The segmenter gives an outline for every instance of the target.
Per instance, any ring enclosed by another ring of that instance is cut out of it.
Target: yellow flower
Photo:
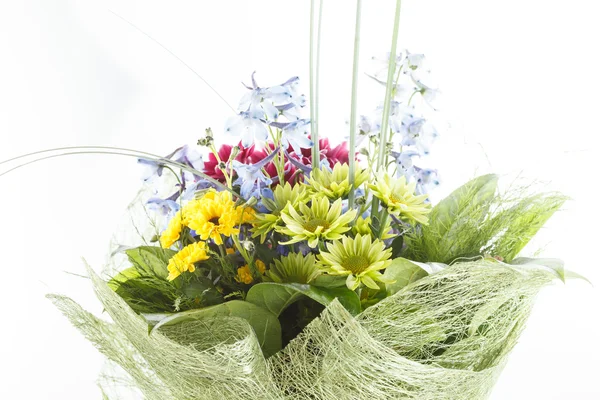
[[[204,240],[213,239],[216,244],[223,244],[223,236],[229,237],[239,233],[239,225],[246,223],[252,223],[255,219],[255,212],[251,207],[236,206],[229,191],[218,192],[212,188],[199,199],[195,199],[187,203],[176,215],[169,223],[168,227],[161,236],[161,243],[162,247],[167,248],[173,245],[180,237],[181,232],[184,226],[194,230]]]
[[[252,284],[253,280],[252,274],[248,265],[247,264],[242,267],[238,268],[237,273],[236,281],[246,284]],[[264,274],[266,270],[266,265],[260,260],[255,260],[255,265],[258,270],[261,274]]]
[[[339,198],[343,198],[349,194],[352,188],[349,179],[349,168],[348,164],[340,164],[339,162],[334,165],[333,170],[329,171],[327,168],[319,169],[314,169],[307,180],[307,185],[311,193],[317,193],[322,194],[333,200]],[[369,178],[369,171],[366,169],[362,170],[356,169],[354,176],[354,190],[361,185]]]
[[[194,264],[209,258],[207,254],[205,242],[196,242],[185,247],[177,253],[169,260],[168,267],[169,274],[167,279],[171,281],[178,277],[182,273],[187,271],[190,272],[194,272],[195,268]]]
[[[169,222],[168,226],[165,230],[161,235],[160,240],[161,246],[164,248],[168,248],[172,246],[180,237],[181,232],[183,228],[182,220],[182,216],[179,210],[175,215]]]
[[[280,243],[283,244],[291,244],[306,240],[309,247],[313,248],[317,247],[319,240],[333,240],[340,239],[344,233],[351,229],[348,224],[356,217],[357,210],[350,210],[342,215],[342,200],[338,199],[331,205],[327,197],[320,198],[313,198],[310,207],[304,203],[298,204],[299,212],[289,204],[281,215],[285,225],[275,227],[276,231],[290,237],[290,241]]]
[[[427,214],[431,212],[431,205],[426,202],[428,195],[415,195],[416,182],[407,183],[404,175],[398,179],[392,178],[386,173],[382,171],[377,177],[376,183],[368,186],[373,190],[373,195],[379,198],[389,213],[409,222],[414,223],[428,224],[428,219]]]
[[[326,244],[328,251],[322,251],[318,256],[324,271],[331,275],[336,275],[347,276],[346,285],[350,290],[354,290],[362,284],[372,289],[378,290],[379,288],[377,281],[386,282],[379,271],[385,268],[391,264],[391,249],[385,249],[385,245],[382,241],[377,239],[373,240],[370,235],[362,235],[358,234],[354,239],[344,236],[341,240]]]

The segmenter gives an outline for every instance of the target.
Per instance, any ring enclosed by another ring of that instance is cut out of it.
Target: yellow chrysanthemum
[[[213,189],[211,189],[200,198],[188,202],[176,215],[169,223],[168,227],[161,236],[161,245],[166,248],[171,247],[173,243],[179,239],[183,227],[186,226],[195,231],[204,240],[213,239],[216,244],[223,244],[223,236],[229,237],[239,233],[238,225],[253,222],[255,218],[254,210],[250,207],[236,206],[232,198],[231,193],[226,191],[218,192]]]
[[[195,263],[205,260],[209,258],[207,254],[205,242],[196,242],[185,247],[177,253],[169,260],[168,267],[169,274],[167,279],[170,281],[175,279],[182,273],[187,271],[190,272],[195,272]]]
[[[168,226],[165,230],[161,235],[160,240],[161,246],[164,248],[168,248],[172,246],[180,237],[183,227],[181,211],[178,211],[175,215],[169,222]]]
[[[346,197],[350,193],[351,187],[349,177],[349,168],[348,164],[344,164],[336,163],[331,171],[325,168],[321,169],[314,169],[307,180],[307,185],[311,193],[317,193],[322,194],[333,200]],[[369,172],[367,169],[361,170],[357,169],[355,172],[354,185],[355,190],[369,178]]]
[[[387,209],[389,213],[409,222],[414,223],[428,224],[428,219],[427,214],[431,212],[431,205],[426,202],[428,195],[415,195],[416,182],[407,183],[404,176],[397,179],[390,177],[386,172],[381,172],[377,177],[375,184],[368,185],[373,191],[374,196],[380,199],[382,203]]]
[[[315,257],[311,252],[305,256],[300,253],[290,253],[289,255],[283,256],[279,259],[275,259],[269,270],[266,274],[272,281],[279,283],[293,283],[308,284],[322,273],[317,265]]]
[[[252,274],[248,265],[247,264],[242,267],[238,268],[237,273],[236,281],[246,284],[252,284],[253,280]],[[259,260],[255,260],[255,265],[258,270],[261,274],[264,274],[266,270],[266,266],[263,261]]]
[[[340,240],[326,244],[328,251],[322,251],[318,256],[321,264],[325,272],[331,275],[347,276],[346,284],[349,289],[354,290],[362,284],[377,291],[379,288],[377,281],[386,282],[379,271],[385,268],[391,264],[391,249],[385,249],[385,245],[382,241],[377,239],[373,240],[370,235],[362,235],[358,234],[355,239],[345,236]]]
[[[290,241],[280,243],[283,244],[291,244],[306,240],[309,247],[315,248],[318,244],[319,240],[336,240],[341,238],[342,234],[350,230],[349,223],[353,220],[356,215],[357,211],[353,210],[348,211],[342,215],[342,200],[338,199],[331,205],[327,197],[313,198],[310,207],[303,202],[298,205],[299,212],[289,204],[281,214],[285,226],[276,226],[276,231],[290,237]]]
[[[270,213],[261,214],[257,214],[254,224],[253,237],[261,236],[261,244],[265,241],[267,234],[273,230],[278,225],[282,224],[281,213],[289,202],[292,207],[296,207],[298,203],[304,201],[307,196],[306,185],[299,183],[293,187],[287,182],[282,185],[277,185],[273,192],[273,200],[267,198],[263,198],[263,203]]]

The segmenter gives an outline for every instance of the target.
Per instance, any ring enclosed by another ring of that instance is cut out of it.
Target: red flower
[[[348,164],[349,160],[348,142],[343,142],[333,148],[330,145],[328,138],[319,139],[320,156],[320,160],[327,160],[332,169],[336,163]],[[311,165],[312,161],[312,151],[311,147],[306,149],[301,149],[301,153],[302,159],[300,161],[305,165]],[[298,157],[290,150],[290,154]]]
[[[235,160],[245,164],[253,164],[261,160],[266,157],[266,153],[264,151],[255,149],[254,145],[248,148],[244,148],[240,142],[238,146],[240,150]],[[218,164],[218,160],[212,152],[208,156],[209,160],[204,162],[204,173],[212,178],[220,181],[221,182],[225,182],[225,178]],[[227,162],[230,158],[233,146],[225,144],[218,150],[218,155],[222,162]]]
[[[289,183],[292,187],[299,181],[300,177],[298,173],[297,168],[292,165],[288,160],[284,166],[284,180]],[[278,176],[276,167],[274,163],[269,163],[265,166],[265,170],[270,177],[274,178]]]

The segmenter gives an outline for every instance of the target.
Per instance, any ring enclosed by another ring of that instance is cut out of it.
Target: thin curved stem
[[[182,64],[195,75],[214,93],[235,113],[237,113],[234,107],[230,105],[224,97],[205,79],[196,71],[189,65],[168,48],[128,20],[111,10],[109,10],[112,14],[119,18],[154,42],[162,48]]]
[[[200,176],[223,190],[229,191],[235,197],[245,202],[245,199],[228,187],[217,180],[196,169],[185,164],[170,160],[160,156],[150,153],[136,150],[103,146],[79,146],[77,147],[66,147],[51,149],[30,153],[0,162],[0,165],[20,160],[24,160],[28,157],[37,156],[54,152],[58,152],[58,154],[52,154],[35,158],[33,160],[23,161],[17,165],[0,173],[1,177],[13,171],[40,161],[71,155],[89,154],[117,155],[137,158],[141,158],[160,163],[186,171],[198,176]]]
[[[350,125],[349,152],[349,182],[352,189],[349,194],[348,200],[349,202],[349,209],[354,208],[355,192],[354,184],[355,176],[355,155],[357,123],[357,103],[358,81],[358,67],[359,61],[360,39],[361,12],[362,4],[362,0],[357,0],[354,47],[353,72],[351,102]]]

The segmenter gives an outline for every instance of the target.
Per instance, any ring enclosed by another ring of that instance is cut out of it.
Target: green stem
[[[396,7],[392,41],[388,66],[388,74],[386,84],[386,89],[383,112],[383,118],[381,126],[378,159],[378,171],[385,165],[385,152],[387,141],[389,118],[391,103],[393,88],[394,76],[396,64],[396,57],[398,36],[400,20],[401,0],[397,0]]]
[[[352,189],[349,194],[348,200],[349,202],[349,209],[354,209],[355,191],[354,185],[355,175],[355,159],[356,135],[357,126],[356,122],[357,118],[357,99],[358,77],[359,52],[360,48],[360,32],[361,12],[362,0],[357,0],[354,47],[353,73],[352,84],[351,106],[350,121],[350,130],[349,147],[350,151],[349,158],[349,182]]]
[[[382,210],[381,216],[380,225],[378,229],[379,230],[378,234],[378,238],[381,240],[385,232],[385,228],[387,224],[388,218],[388,213],[386,210]]]
[[[311,137],[313,142],[312,153],[312,169],[318,169],[320,161],[320,154],[318,128],[318,105],[319,83],[319,69],[322,11],[322,4],[321,0],[319,2],[319,10],[316,42],[317,40],[316,58],[315,55],[315,28],[314,24],[315,16],[315,0],[311,0],[310,17],[310,42],[309,59],[310,67],[309,71],[310,99]]]
[[[388,65],[388,74],[387,78],[381,129],[379,141],[379,149],[377,161],[377,172],[379,172],[385,164],[386,158],[385,150],[387,145],[387,137],[392,94],[393,81],[396,63],[396,57],[398,36],[400,20],[401,0],[396,0],[396,6],[395,15],[391,47]],[[374,197],[372,206],[371,215],[378,218],[379,222],[382,219],[379,213],[380,200]]]

